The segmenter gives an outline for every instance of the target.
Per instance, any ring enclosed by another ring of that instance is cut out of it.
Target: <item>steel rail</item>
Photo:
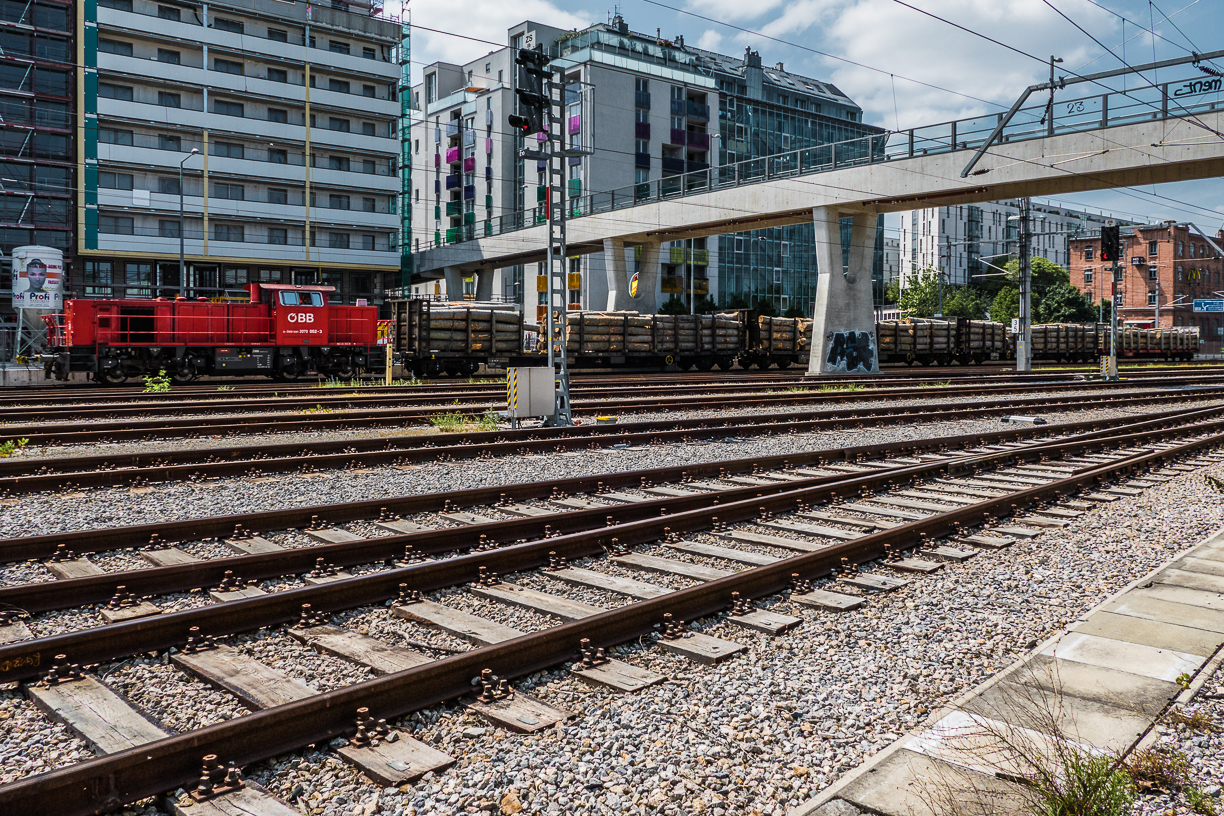
[[[504,498],[515,501],[546,497],[555,489],[570,495],[598,491],[601,485],[614,488],[638,485],[643,478],[653,483],[672,482],[685,478],[711,478],[724,471],[734,475],[759,467],[767,469],[856,461],[873,457],[926,452],[942,452],[959,447],[1076,433],[1089,426],[1095,434],[1106,434],[1118,427],[1139,427],[1183,419],[1188,412],[1181,409],[1145,415],[1142,420],[1126,417],[1013,428],[991,432],[884,443],[637,470],[426,494],[416,494],[360,501],[136,525],[0,539],[0,563],[50,557],[62,545],[68,555],[79,556],[94,552],[146,547],[155,535],[160,545],[228,536],[240,523],[246,531],[255,533],[306,527],[316,515],[332,524],[374,518],[384,510],[401,516],[443,509],[447,501],[458,507],[490,505]]]
[[[481,565],[505,574],[546,564],[552,551],[571,559],[596,554],[613,536],[628,544],[640,541],[631,534],[643,524],[650,529],[703,529],[670,525],[671,520],[700,517],[737,521],[743,517],[725,509],[752,505],[773,510],[780,495],[821,501],[858,493],[939,472],[955,475],[975,463],[1007,462],[1046,456],[1055,451],[1099,447],[1169,431],[1162,424],[1149,422],[1118,437],[1097,433],[1000,452],[975,454],[886,471],[820,478],[819,484],[783,485],[774,490],[746,488],[668,501],[668,513],[657,513],[663,501],[633,504],[634,512],[619,514],[620,522],[610,528],[598,525],[603,509],[572,514],[575,521],[590,520],[593,524],[568,526],[562,535],[526,541],[511,537],[528,528],[532,518],[498,523],[498,528],[516,543],[498,549],[492,535],[486,542],[490,549],[324,584],[283,591],[242,601],[230,602],[7,645],[0,647],[0,682],[36,676],[50,655],[69,654],[75,662],[87,664],[177,645],[191,626],[199,626],[205,634],[233,634],[296,619],[301,602],[323,611],[347,609],[396,597],[402,580],[411,578],[410,588],[426,591],[456,584],[432,581],[433,575],[451,576],[452,567],[474,576]],[[421,543],[420,553],[470,548],[480,544],[481,525],[394,536],[187,565],[99,576],[0,588],[0,602],[31,609],[63,607],[66,596],[73,596],[69,606],[107,598],[120,583],[136,594],[146,594],[146,577],[159,576],[154,591],[173,591],[198,585],[202,569],[218,580],[226,561],[240,563],[253,574],[289,561],[310,567],[319,552],[339,552],[367,563],[398,557],[405,543]],[[1182,424],[1174,431],[1184,433],[1194,429]]]
[[[405,436],[267,445],[81,457],[31,458],[18,462],[0,462],[0,496],[66,488],[109,487],[225,476],[254,476],[280,472],[420,462],[602,447],[601,441],[614,443],[689,441],[706,433],[765,435],[863,426],[865,419],[883,425],[984,418],[1030,409],[1117,407],[1167,402],[1186,395],[1174,391],[1132,396],[1030,398],[952,407],[945,403],[899,406],[890,413],[888,407],[797,412],[781,415],[747,415],[552,429],[505,430],[456,435]],[[1224,393],[1224,387],[1193,391],[1193,398],[1211,398]],[[66,467],[92,467],[101,469],[62,470]],[[454,444],[438,445],[438,439],[454,440]]]
[[[391,719],[470,692],[471,678],[487,667],[507,679],[523,676],[574,660],[583,638],[598,646],[613,646],[654,632],[666,612],[683,621],[718,613],[730,605],[732,591],[750,599],[786,590],[793,574],[808,579],[825,576],[847,561],[859,563],[877,558],[887,547],[910,548],[923,538],[939,535],[1039,500],[1071,493],[1111,476],[1221,443],[1224,419],[1200,427],[1214,429],[1211,435],[1106,465],[1041,486],[1036,486],[771,564],[548,629],[186,733],[0,787],[0,803],[22,812],[55,813],[64,816],[101,812],[193,782],[198,775],[202,755],[214,754],[243,765],[353,732],[357,709],[365,707],[377,718]],[[407,568],[383,576],[387,579],[418,578],[427,570],[453,573],[453,580],[473,580],[477,567],[516,550],[548,546],[549,541],[471,556]],[[704,529],[712,522],[710,510],[697,510],[671,517],[634,523],[631,529],[618,529],[624,543],[657,540],[665,529]],[[753,517],[762,507],[770,512],[787,509],[816,492],[808,489],[719,507],[720,518],[734,521]],[[1050,447],[1057,451],[1080,450],[1106,442],[1078,441]],[[583,535],[583,547],[606,544],[607,534],[597,534],[595,543]],[[568,550],[579,543],[557,540],[554,546]],[[987,464],[993,456],[976,457],[978,465]],[[1153,435],[1139,432],[1130,441]]]

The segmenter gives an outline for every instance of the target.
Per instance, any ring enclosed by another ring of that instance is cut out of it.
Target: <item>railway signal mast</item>
[[[1112,220],[1108,220],[1101,229],[1101,240],[1100,259],[1104,262],[1108,262],[1111,273],[1111,313],[1110,336],[1108,355],[1101,358],[1101,375],[1105,381],[1118,381],[1118,375],[1116,349],[1117,345],[1117,317],[1120,304],[1118,289],[1118,272],[1121,268],[1120,263],[1121,246],[1119,226]]]
[[[537,280],[537,290],[547,294],[544,317],[549,367],[555,371],[555,401],[553,413],[544,424],[551,426],[572,426],[566,338],[567,299],[566,202],[566,160],[591,153],[579,144],[567,144],[565,131],[566,109],[577,102],[580,111],[584,95],[575,82],[566,82],[562,67],[556,67],[556,77],[541,44],[532,48],[521,48],[514,59],[519,68],[516,92],[519,113],[508,116],[507,123],[522,133],[525,141],[534,136],[537,146],[524,145],[520,152],[522,159],[547,163],[547,182],[544,192],[548,238],[545,274]],[[579,128],[590,123],[582,123],[580,113],[577,117]]]

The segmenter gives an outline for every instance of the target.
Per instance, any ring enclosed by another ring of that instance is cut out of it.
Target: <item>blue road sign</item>
[[[1193,302],[1193,311],[1197,313],[1200,312],[1224,312],[1224,300],[1195,299]]]

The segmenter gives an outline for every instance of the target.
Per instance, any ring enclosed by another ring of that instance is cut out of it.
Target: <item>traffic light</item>
[[[509,115],[507,121],[510,126],[521,131],[526,135],[547,131],[550,99],[545,89],[545,82],[549,75],[547,67],[548,59],[540,45],[533,49],[520,49],[514,60],[519,67],[519,79],[516,91],[519,102],[519,115]]]
[[[1114,225],[1106,225],[1101,227],[1101,244],[1100,259],[1103,261],[1109,261],[1115,263],[1119,262],[1120,250],[1120,231],[1118,226]]]

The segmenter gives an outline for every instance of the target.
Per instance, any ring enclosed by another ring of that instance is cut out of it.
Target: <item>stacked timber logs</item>
[[[800,344],[796,318],[773,317],[761,315],[757,318],[759,334],[759,343],[756,350],[770,355],[792,355],[798,352]]]
[[[522,349],[522,330],[521,317],[517,312],[458,308],[431,308],[428,314],[426,348],[432,352],[499,353],[517,353]]]
[[[636,312],[584,312],[572,311],[567,314],[567,350],[569,354],[583,356],[626,355],[711,355],[732,357],[740,351],[740,330],[737,316],[733,314],[701,315],[642,315]]]

